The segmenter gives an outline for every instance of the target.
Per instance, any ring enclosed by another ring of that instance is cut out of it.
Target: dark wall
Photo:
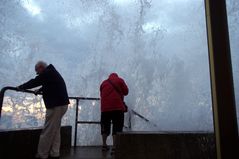
[[[41,131],[40,127],[35,129],[26,129],[18,130],[4,131],[0,131],[0,158],[3,159],[30,159],[34,158],[35,155],[37,150],[37,147]],[[71,143],[72,127],[70,126],[63,126],[61,129],[61,149],[67,150],[66,149],[71,149]]]
[[[128,133],[122,133],[117,136],[116,152],[115,157],[117,159],[131,159],[135,158],[140,159],[216,159],[215,138],[213,133],[201,133],[197,132],[191,133],[171,133],[173,132],[162,133],[152,132],[154,133],[146,132],[135,132],[137,133],[132,132]]]

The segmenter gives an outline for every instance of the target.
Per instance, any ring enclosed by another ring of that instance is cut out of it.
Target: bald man
[[[59,158],[60,154],[60,134],[61,120],[63,116],[67,110],[69,102],[68,95],[65,83],[62,77],[52,64],[48,65],[44,61],[40,61],[35,65],[35,69],[37,76],[33,79],[32,79],[25,83],[17,87],[20,90],[30,89],[41,86],[38,92],[42,92],[45,105],[46,109],[45,123],[42,131],[40,136],[37,153],[36,158],[44,159],[51,158]]]

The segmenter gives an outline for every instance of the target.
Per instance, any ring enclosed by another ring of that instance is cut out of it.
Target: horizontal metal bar
[[[100,124],[100,122],[98,121],[77,121],[77,124]]]
[[[100,125],[102,123],[98,121],[79,121],[78,120],[77,125],[80,124],[95,124]],[[128,127],[124,125],[124,128],[128,128]],[[112,123],[111,122],[111,124],[112,124]]]
[[[69,97],[69,99],[80,100],[100,100],[100,98],[96,98],[88,97]]]
[[[36,94],[35,91],[31,90],[20,90],[15,87],[4,87],[1,91],[1,92],[5,92],[7,90],[14,90],[14,91],[27,93]],[[82,100],[100,100],[100,98],[90,97],[69,97],[69,99]],[[42,93],[37,93],[37,95],[42,95]]]

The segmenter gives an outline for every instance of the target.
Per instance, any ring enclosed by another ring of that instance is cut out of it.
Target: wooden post
[[[226,159],[239,158],[237,153],[238,145],[238,133],[236,113],[235,100],[232,69],[229,38],[227,18],[226,4],[226,0],[205,0],[206,16],[207,21],[208,41],[209,53],[210,69],[212,93],[213,106],[214,126],[216,139],[217,157],[219,159]]]

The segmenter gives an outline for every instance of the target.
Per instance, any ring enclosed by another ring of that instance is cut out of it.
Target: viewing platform
[[[101,152],[101,146],[98,145],[94,146],[78,146],[77,143],[79,141],[77,137],[77,126],[80,124],[100,124],[100,121],[83,121],[78,118],[78,111],[79,101],[85,100],[92,101],[96,101],[100,98],[74,97],[70,97],[71,100],[76,100],[74,130],[72,130],[72,126],[63,126],[61,129],[61,159],[135,159],[133,158],[140,159],[216,159],[215,133],[211,132],[200,132],[195,131],[188,132],[184,131],[180,132],[176,132],[168,131],[169,132],[156,131],[152,132],[148,131],[133,131],[131,128],[131,115],[137,116],[141,120],[155,127],[157,126],[145,117],[133,110],[130,110],[130,117],[126,126],[124,126],[127,131],[117,134],[116,141],[116,152],[112,155],[110,150],[106,152]],[[37,151],[37,147],[41,130],[41,128],[30,128],[26,129],[20,129],[0,130],[0,159],[16,159],[20,158],[29,159],[33,159]],[[1,90],[0,97],[1,97],[0,104],[1,109],[3,105],[4,92],[7,90],[17,90],[13,87],[6,87]],[[25,90],[24,93],[34,93],[32,90]],[[238,147],[234,147],[238,150]]]
[[[134,132],[124,132],[117,135],[117,140],[116,151],[114,155],[111,155],[111,151],[103,152],[101,151],[101,147],[99,146],[72,147],[72,130],[71,126],[63,126],[61,130],[61,138],[62,142],[61,147],[61,159],[130,159],[134,158],[141,159],[200,159],[216,159],[214,134],[205,132]],[[32,129],[25,129],[2,131],[0,133],[0,158],[7,159],[18,159],[16,158],[32,159],[36,153],[39,137],[41,130],[40,128],[34,128]]]

